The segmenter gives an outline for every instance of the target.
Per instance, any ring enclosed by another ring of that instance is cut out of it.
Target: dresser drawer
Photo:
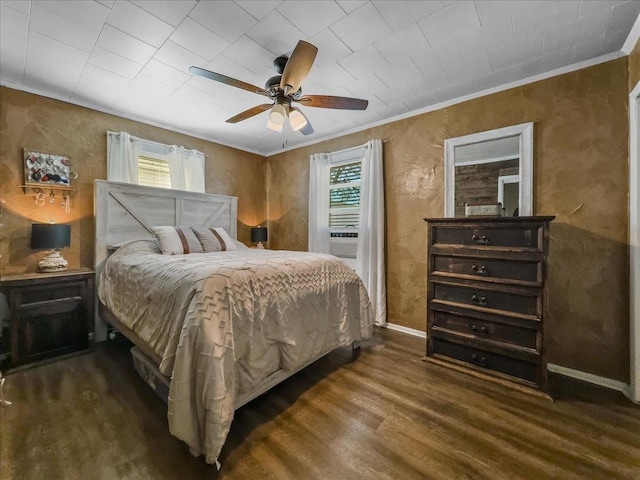
[[[535,350],[539,349],[538,330],[534,324],[529,328],[513,324],[494,322],[446,312],[432,310],[432,323],[431,327],[433,331],[441,330],[463,334],[469,337],[484,341],[498,342],[530,349]]]
[[[543,272],[542,263],[538,261],[518,261],[491,259],[484,259],[460,256],[433,255],[432,274],[450,276],[465,276],[484,281],[504,281],[508,283],[517,283],[537,286],[542,284],[543,278]]]
[[[500,224],[488,225],[438,225],[433,227],[431,231],[431,244],[441,246],[445,245],[468,246],[499,249],[506,248],[523,248],[528,250],[542,252],[544,248],[542,226],[534,224],[504,225]]]
[[[541,311],[541,297],[538,295],[526,295],[493,290],[487,290],[480,288],[469,286],[435,283],[434,281],[433,292],[433,300],[439,300],[488,309],[519,313],[525,315],[538,316]]]
[[[511,377],[522,379],[534,383],[537,381],[538,364],[487,351],[477,348],[460,344],[439,338],[433,338],[433,350],[432,354],[436,356],[442,356],[454,359],[476,367],[502,373]]]

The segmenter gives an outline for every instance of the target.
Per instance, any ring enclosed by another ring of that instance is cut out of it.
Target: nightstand
[[[11,368],[89,348],[89,326],[93,324],[94,312],[94,271],[87,269],[80,269],[51,273],[34,273],[4,276],[0,280],[0,292],[6,295],[10,310],[10,334]]]

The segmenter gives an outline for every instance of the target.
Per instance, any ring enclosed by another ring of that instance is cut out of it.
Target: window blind
[[[156,159],[144,156],[140,156],[138,160],[138,184],[148,186],[164,188],[171,188],[171,181],[169,169],[169,164],[167,160]]]

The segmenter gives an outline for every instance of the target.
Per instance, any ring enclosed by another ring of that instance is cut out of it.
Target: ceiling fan
[[[313,129],[304,114],[291,104],[295,102],[308,107],[354,110],[365,110],[368,105],[368,100],[346,97],[318,95],[302,95],[301,85],[307,76],[314,62],[317,52],[317,47],[307,42],[300,40],[295,48],[290,57],[280,56],[274,60],[274,67],[279,74],[268,79],[264,89],[230,77],[194,66],[189,67],[190,72],[222,83],[268,97],[273,103],[259,105],[238,114],[225,121],[229,123],[236,123],[249,118],[270,109],[267,127],[277,132],[281,132],[287,117],[292,129],[307,135],[313,133]]]

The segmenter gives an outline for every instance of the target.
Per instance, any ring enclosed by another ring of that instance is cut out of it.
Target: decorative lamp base
[[[54,272],[63,271],[67,269],[68,265],[67,261],[61,256],[59,251],[51,251],[53,252],[48,252],[46,256],[39,262],[38,267],[40,272]]]

